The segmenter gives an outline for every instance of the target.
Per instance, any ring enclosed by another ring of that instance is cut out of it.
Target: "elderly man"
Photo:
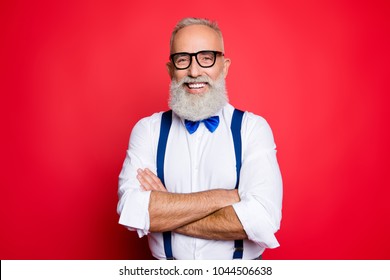
[[[156,113],[138,122],[133,129],[123,167],[119,177],[119,195],[118,212],[120,216],[119,223],[131,230],[136,230],[141,237],[147,234],[152,255],[158,259],[259,259],[266,248],[274,248],[280,246],[274,235],[280,227],[282,199],[282,181],[277,161],[274,141],[271,129],[263,118],[254,114],[237,110],[228,103],[225,81],[231,61],[224,56],[224,46],[222,34],[216,23],[205,19],[185,18],[178,23],[171,36],[170,59],[167,66],[171,80],[169,104],[171,111]]]

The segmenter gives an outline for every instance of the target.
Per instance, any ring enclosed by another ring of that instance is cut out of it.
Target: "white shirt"
[[[240,176],[239,193],[241,201],[232,205],[248,237],[244,242],[243,259],[253,259],[262,254],[265,248],[274,248],[280,246],[274,234],[280,228],[282,201],[282,181],[276,157],[276,148],[270,127],[262,117],[246,112],[243,117],[241,133],[242,139],[242,164]],[[167,144],[165,159],[165,184],[169,192],[178,193],[189,193],[221,188],[226,189],[234,189],[236,182],[235,158],[233,142],[230,126],[234,107],[228,104],[217,114],[220,119],[219,126],[214,133],[209,132],[204,123],[200,123],[199,127],[195,133],[189,134],[184,125],[184,120],[173,114],[172,123]],[[156,174],[156,158],[162,111],[140,120],[134,127],[130,137],[129,145],[123,167],[119,176],[119,195],[118,212],[120,216],[119,223],[125,226],[130,230],[137,230],[139,237],[148,235],[150,248],[154,257],[158,259],[165,259],[162,233],[149,233],[150,220],[148,210],[150,191],[142,191],[136,177],[138,168],[148,168]],[[208,240],[190,237],[172,232],[172,248],[173,256],[177,259],[232,259],[234,248],[234,241]]]

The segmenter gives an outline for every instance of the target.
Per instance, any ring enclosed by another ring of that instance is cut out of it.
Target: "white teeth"
[[[188,86],[189,88],[194,89],[198,89],[203,87],[206,85],[203,83],[189,83]]]

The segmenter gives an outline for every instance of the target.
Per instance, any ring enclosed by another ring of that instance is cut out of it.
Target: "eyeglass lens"
[[[198,63],[201,67],[210,67],[214,64],[215,60],[215,53],[210,51],[202,51],[195,54],[182,53],[177,54],[173,56],[173,61],[176,67],[180,69],[188,68],[192,61],[192,56],[196,56],[196,59]]]

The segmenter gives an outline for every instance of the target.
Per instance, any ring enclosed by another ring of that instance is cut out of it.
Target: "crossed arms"
[[[155,174],[148,169],[137,169],[137,178],[141,185],[140,187],[145,191],[151,191],[149,206],[150,228],[151,232],[173,231],[182,234],[204,239],[225,240],[246,239],[247,236],[232,206],[231,205],[240,201],[237,190],[229,190],[219,189],[187,194],[169,193]]]
[[[201,192],[185,193],[178,191],[177,193],[167,192],[156,175],[147,169],[143,170],[138,169],[147,167],[153,171],[156,156],[155,151],[152,147],[156,148],[161,117],[157,114],[139,122],[133,130],[125,160],[119,178],[119,186],[118,190],[119,200],[117,209],[120,216],[119,223],[131,230],[136,230],[140,238],[151,232],[173,231],[177,233],[204,239],[223,240],[249,239],[262,247],[273,248],[280,246],[274,234],[280,227],[282,200],[282,181],[276,157],[276,151],[271,130],[265,120],[250,114],[243,120],[245,129],[242,136],[245,146],[244,153],[245,159],[241,168],[239,193],[235,190],[229,190],[229,180],[224,181],[224,189],[214,189]],[[219,173],[215,176],[225,176]],[[213,185],[219,185],[217,180]],[[171,179],[168,184],[175,181]],[[203,183],[208,183],[206,179]]]

